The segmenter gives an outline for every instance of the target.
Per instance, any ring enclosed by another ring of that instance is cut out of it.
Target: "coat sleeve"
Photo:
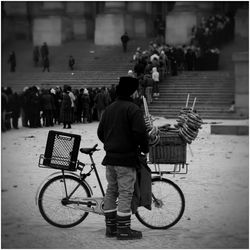
[[[148,137],[146,129],[146,127],[142,112],[140,109],[137,109],[137,110],[133,112],[131,119],[131,124],[133,136],[136,143],[139,147],[140,151],[144,153],[148,153],[149,151]]]

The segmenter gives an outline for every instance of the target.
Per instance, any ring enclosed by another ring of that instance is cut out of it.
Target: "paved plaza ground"
[[[144,226],[133,216],[132,221],[132,227],[141,230],[144,236],[142,240],[128,241],[119,241],[105,238],[104,217],[97,215],[91,214],[79,225],[70,229],[62,229],[51,226],[41,216],[35,202],[36,191],[44,178],[56,170],[38,168],[38,161],[39,155],[44,153],[49,128],[30,129],[23,128],[2,133],[1,144],[1,186],[2,204],[1,238],[2,248],[20,248],[30,249],[47,248],[54,249],[58,248],[107,249],[116,248],[132,249],[145,248],[149,249],[164,248],[178,249],[207,248],[249,248],[249,145],[248,136],[222,135],[211,135],[210,130],[210,121],[204,121],[209,124],[204,125],[197,138],[191,145],[192,152],[187,148],[189,171],[186,175],[167,176],[179,185],[183,191],[186,201],[186,207],[184,215],[177,225],[167,230],[152,230]],[[94,122],[90,124],[74,124],[70,130],[63,130],[61,126],[57,125],[51,129],[82,135],[81,147],[93,146],[97,142],[102,150],[96,153],[95,159],[104,185],[106,188],[105,168],[100,164],[104,155],[102,144],[98,139],[96,133],[98,122]],[[167,120],[160,118],[155,121],[155,125],[161,125],[166,123],[175,124],[175,120]],[[224,124],[243,124],[248,125],[248,120],[242,121],[216,121]],[[92,178],[90,184],[96,193],[100,193],[96,182]],[[86,156],[80,155],[81,161],[87,161]]]

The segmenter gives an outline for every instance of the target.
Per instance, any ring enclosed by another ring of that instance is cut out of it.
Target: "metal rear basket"
[[[182,164],[186,163],[186,142],[180,137],[178,133],[168,132],[160,132],[160,139],[159,143],[155,146],[150,147],[149,154],[149,160],[151,163],[160,164]]]
[[[81,136],[79,135],[50,130],[48,134],[46,147],[44,155],[40,155],[39,162],[39,167],[53,168],[58,169],[73,171],[75,171],[77,166],[77,160],[80,144]]]

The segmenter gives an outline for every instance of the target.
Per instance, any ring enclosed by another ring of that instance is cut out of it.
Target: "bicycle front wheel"
[[[152,229],[166,229],[171,227],[175,225],[181,218],[184,212],[185,206],[185,201],[184,196],[181,190],[178,185],[171,181],[167,179],[161,178],[152,179],[152,202],[151,211],[143,207],[139,207],[136,214],[137,219],[144,225]]]
[[[88,213],[82,210],[80,205],[78,201],[82,198],[90,197],[91,195],[89,190],[85,184],[81,180],[76,177],[68,175],[61,175],[53,178],[48,181],[42,188],[39,194],[38,199],[38,206],[41,214],[46,221],[52,225],[58,227],[63,228],[67,228],[75,226],[83,221],[87,217]]]

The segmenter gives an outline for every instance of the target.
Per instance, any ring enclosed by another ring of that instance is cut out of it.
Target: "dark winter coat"
[[[147,160],[146,157],[140,155],[138,158],[137,176],[135,186],[134,192],[131,204],[132,214],[136,213],[138,207],[143,206],[151,211],[152,193],[152,192],[151,171],[147,164]]]
[[[41,98],[42,104],[42,110],[55,110],[55,105],[53,96],[49,93],[44,93],[46,94],[43,94]]]
[[[118,97],[116,101],[109,105],[103,113],[102,118],[99,124],[97,133],[99,138],[104,144],[104,150],[106,151],[106,155],[102,163],[104,165],[115,165],[121,166],[136,167],[137,161],[137,157],[138,151],[146,153],[149,151],[148,140],[145,123],[141,109],[136,105],[130,97]]]
[[[71,109],[71,101],[70,97],[67,92],[66,94],[64,91],[63,96],[63,97],[60,110],[60,118],[61,122],[68,123],[72,122],[72,117],[73,119]]]

